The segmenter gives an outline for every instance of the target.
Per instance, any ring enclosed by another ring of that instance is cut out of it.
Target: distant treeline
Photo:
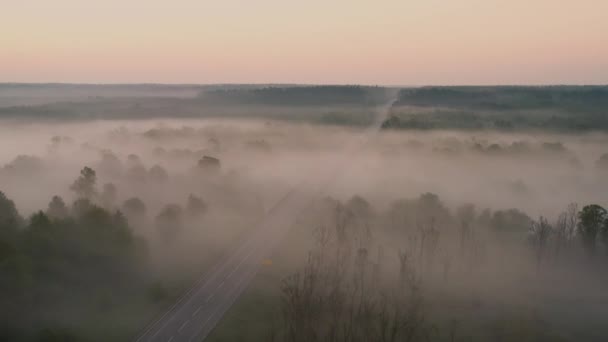
[[[275,119],[339,125],[362,126],[372,124],[375,113],[373,109],[393,101],[391,95],[396,89],[381,87],[348,85],[338,86],[264,85],[202,86],[192,97],[177,97],[163,94],[140,96],[133,91],[134,95],[110,96],[111,90],[115,93],[123,86],[104,86],[104,93],[81,100],[60,100],[50,103],[34,105],[2,106],[2,94],[13,88],[5,84],[0,86],[0,118],[81,120],[100,119],[195,118],[219,117]],[[460,129],[528,130],[559,131],[608,131],[608,86],[495,86],[491,87],[435,86],[434,87],[402,88],[393,104],[390,115],[383,127],[387,129]],[[147,90],[160,86],[140,85]],[[66,97],[72,88],[78,85],[72,85],[66,88]],[[142,90],[134,84],[131,90]],[[28,88],[23,85],[17,85],[21,89]]]
[[[200,96],[206,103],[229,104],[249,104],[294,106],[317,105],[376,105],[387,101],[386,93],[386,88],[379,87],[351,86],[307,86],[285,87],[268,87],[253,89],[221,89],[201,92]]]
[[[508,86],[501,86],[497,87],[426,87],[400,90],[397,105],[432,106],[441,106],[461,108],[481,108],[493,110],[534,109],[547,108],[554,108],[591,111],[605,111],[608,104],[608,86],[546,86],[540,87]]]
[[[608,86],[554,86],[538,87],[504,86],[502,87],[430,87],[402,89],[389,117],[384,124],[383,128],[400,129],[477,129],[567,131],[608,131]]]

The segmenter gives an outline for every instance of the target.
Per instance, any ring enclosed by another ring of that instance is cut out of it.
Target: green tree
[[[112,183],[108,183],[104,184],[103,189],[101,196],[101,201],[104,207],[108,209],[109,209],[113,208],[116,201],[117,195],[117,187]]]
[[[204,214],[207,210],[207,205],[203,199],[199,197],[192,194],[190,194],[188,198],[186,209],[187,215],[193,218],[197,218]]]
[[[74,217],[79,218],[86,214],[93,206],[93,205],[89,199],[81,198],[80,198],[73,202],[72,207],[72,212]]]
[[[146,208],[145,204],[142,200],[137,197],[133,197],[128,199],[123,203],[122,208],[123,212],[130,218],[135,218],[139,219],[144,217],[146,213]]]
[[[596,243],[598,232],[605,227],[608,213],[604,208],[596,204],[592,204],[590,205],[584,206],[578,215],[579,217],[578,231],[584,247],[590,255],[594,255],[596,251]]]
[[[91,200],[97,194],[96,185],[97,178],[96,173],[92,168],[88,167],[84,167],[80,172],[80,176],[74,181],[70,188],[73,192],[74,191],[78,198],[83,198]]]
[[[67,217],[68,215],[68,209],[64,201],[61,197],[57,196],[53,196],[48,206],[47,213],[48,216],[54,219],[63,219]]]
[[[19,214],[15,206],[14,202],[6,197],[4,193],[0,191],[0,237],[6,234],[10,234],[14,233],[17,229],[23,222],[22,218]]]
[[[165,183],[169,180],[169,176],[167,172],[162,166],[158,165],[155,165],[149,169],[148,174],[149,179],[156,183],[161,183],[159,184]]]
[[[175,204],[170,204],[165,206],[157,216],[155,222],[157,228],[160,234],[162,239],[166,242],[172,242],[176,237],[178,233],[182,227],[182,211],[181,207]]]
[[[492,228],[497,232],[510,233],[508,232],[517,233],[515,232],[523,233],[527,232],[532,224],[532,219],[527,215],[523,212],[517,209],[509,209],[507,210],[501,210],[494,212],[489,223]]]

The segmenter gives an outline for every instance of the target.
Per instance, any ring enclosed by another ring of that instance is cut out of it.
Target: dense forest
[[[368,114],[373,107],[394,101],[390,116],[383,128],[398,129],[460,129],[471,130],[484,129],[504,131],[515,130],[569,132],[608,131],[608,115],[605,110],[608,103],[608,86],[548,86],[540,87],[522,86],[470,87],[409,87],[397,88],[362,86],[305,86],[283,85],[199,86],[123,85],[89,86],[1,84],[0,89],[0,117],[13,119],[92,120],[162,118],[169,114],[172,118],[261,118],[351,126],[367,126],[373,121]]]
[[[19,105],[0,105],[0,248],[0,341],[124,341],[136,339],[200,285],[223,269],[213,292],[200,291],[197,303],[182,321],[174,321],[164,341],[191,328],[193,336],[207,323],[209,341],[488,341],[601,341],[608,333],[605,326],[608,241],[607,185],[608,135],[602,130],[604,87],[452,87],[404,88],[399,92],[376,87],[245,86],[241,87],[152,86],[101,87],[70,94],[65,89],[40,97],[51,85],[34,87],[2,85]],[[106,95],[88,96],[102,88]],[[242,296],[228,297],[242,287]],[[114,96],[113,91],[138,93]],[[214,312],[212,304],[229,311]]]

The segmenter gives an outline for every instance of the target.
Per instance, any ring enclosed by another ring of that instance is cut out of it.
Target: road
[[[268,211],[263,221],[257,226],[231,255],[221,262],[187,293],[164,315],[150,326],[136,341],[140,342],[149,341],[175,342],[188,341],[201,341],[206,337],[254,277],[262,263],[269,255],[303,210],[311,203],[312,197],[311,193],[302,191],[303,185],[299,185],[280,199],[276,205]]]
[[[261,223],[257,225],[245,241],[230,255],[200,281],[159,319],[148,327],[135,342],[166,342],[201,341],[207,336],[255,276],[263,260],[267,258],[302,212],[332,184],[343,174],[350,162],[350,157],[369,141],[378,131],[382,122],[387,116],[393,101],[380,108],[375,123],[356,139],[346,146],[338,158],[325,167],[331,170],[323,182],[313,185],[304,183],[293,188],[268,211]]]

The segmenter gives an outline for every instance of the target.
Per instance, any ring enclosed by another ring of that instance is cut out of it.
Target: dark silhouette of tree
[[[164,168],[159,165],[153,165],[148,172],[148,176],[150,180],[156,183],[165,183],[169,180],[169,176],[167,172]]]
[[[548,223],[547,219],[541,216],[538,221],[533,222],[531,226],[531,231],[530,231],[532,243],[535,250],[536,257],[537,261],[537,268],[540,269],[540,265],[545,254],[548,244],[549,239],[553,231],[553,227]]]
[[[74,182],[70,188],[76,194],[78,198],[83,198],[91,200],[97,195],[96,184],[97,179],[96,173],[92,168],[88,167],[84,167],[80,172],[80,176]]]
[[[575,202],[568,205],[566,210],[560,214],[555,225],[555,254],[559,257],[563,250],[567,250],[571,242],[575,236],[578,222],[578,206]]]
[[[476,210],[474,204],[466,204],[459,207],[456,211],[457,224],[459,229],[460,241],[460,249],[463,254],[467,252],[470,248],[469,244],[472,238],[473,233],[473,229],[472,225],[475,219],[476,215]]]
[[[101,196],[101,201],[104,207],[108,209],[110,209],[114,207],[117,197],[117,190],[116,186],[112,183],[105,183],[103,189]]]
[[[579,217],[578,232],[580,236],[584,247],[590,255],[594,255],[596,251],[596,242],[597,236],[600,231],[606,224],[608,213],[604,208],[596,204],[593,204],[584,206],[578,215]]]
[[[9,174],[33,176],[37,174],[41,174],[44,170],[44,162],[39,157],[27,155],[19,155],[11,162],[4,167],[4,171],[8,172]]]
[[[40,211],[37,212],[31,216],[30,220],[29,229],[45,229],[50,228],[52,224],[50,219],[44,212]]]
[[[441,222],[449,218],[450,214],[449,211],[440,200],[439,196],[433,193],[425,193],[420,195],[417,201],[417,214],[418,220],[417,224],[424,222],[428,222],[432,220],[437,222]]]
[[[138,155],[134,154],[129,154],[127,157],[127,163],[129,167],[136,165],[141,165],[142,163],[141,159]]]
[[[348,208],[357,216],[364,219],[369,219],[374,213],[373,209],[369,202],[361,196],[355,195],[346,203],[347,208]]]
[[[146,183],[148,174],[146,169],[143,164],[134,164],[133,166],[129,167],[126,173],[127,179],[132,182],[137,183]]]
[[[177,236],[182,228],[183,223],[182,216],[182,209],[179,205],[173,204],[167,204],[161,211],[157,216],[155,220],[155,225],[159,232],[162,239],[166,242],[170,242],[174,241]]]
[[[54,219],[64,219],[69,215],[68,209],[64,201],[61,197],[57,196],[53,196],[48,206],[47,213],[48,216]]]
[[[0,302],[2,306],[0,313],[0,339],[13,341],[32,340],[36,331],[46,326],[42,317],[50,310],[73,309],[81,303],[74,302],[84,298],[95,298],[101,289],[111,294],[112,300],[132,295],[133,285],[145,288],[142,267],[143,257],[147,256],[145,242],[133,235],[126,219],[120,212],[112,212],[92,204],[89,199],[81,198],[75,201],[73,207],[74,214],[71,218],[61,197],[55,196],[50,202],[47,214],[42,211],[35,212],[24,225],[13,203],[0,192],[0,290]],[[35,340],[56,341],[82,340],[81,336],[70,337],[44,333]],[[7,328],[6,321],[15,326]],[[52,320],[50,328],[56,330]]]
[[[23,218],[19,214],[15,206],[14,202],[6,197],[4,193],[0,191],[0,234],[9,233],[13,232],[21,226],[23,222]]]
[[[121,161],[112,151],[106,150],[107,151],[102,151],[101,156],[101,160],[96,164],[96,168],[100,173],[101,175],[108,176],[114,178],[121,177],[123,170],[123,164]]]
[[[76,218],[82,217],[85,214],[93,207],[93,205],[91,201],[85,198],[80,198],[73,202],[72,207],[72,215]]]
[[[137,197],[133,197],[128,199],[123,203],[122,208],[123,212],[128,216],[126,217],[140,218],[144,217],[146,213],[146,208],[145,204],[142,200]]]
[[[596,162],[596,167],[599,169],[604,170],[608,170],[608,153],[605,153],[600,156],[600,157]]]
[[[527,215],[523,212],[517,209],[509,209],[507,210],[501,210],[494,212],[491,218],[489,223],[492,228],[497,232],[508,233],[524,233],[528,231],[532,223],[532,219]]]
[[[198,162],[198,169],[204,171],[205,173],[212,174],[218,174],[221,168],[221,163],[219,159],[217,158],[205,155]]]
[[[193,218],[197,218],[203,215],[207,210],[207,205],[203,199],[199,197],[192,194],[190,194],[188,198],[186,209],[187,215]]]
[[[13,201],[9,199],[0,190],[0,261],[16,254],[17,253],[17,249],[15,245],[16,241],[16,237],[19,227],[24,223],[16,208]]]

